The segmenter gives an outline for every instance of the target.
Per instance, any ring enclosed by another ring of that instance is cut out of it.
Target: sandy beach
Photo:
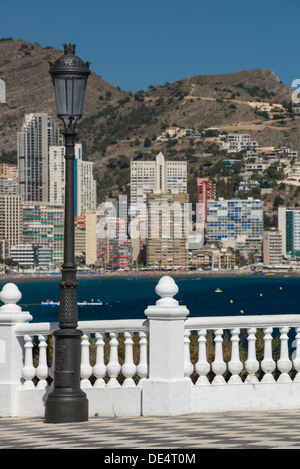
[[[257,275],[261,274],[268,275],[300,275],[300,270],[295,269],[291,270],[262,270],[261,272],[249,270],[236,269],[232,270],[193,270],[187,271],[165,270],[157,270],[123,271],[106,272],[96,271],[91,271],[85,272],[81,271],[77,271],[77,278],[84,278],[121,277],[125,278],[129,277],[160,277],[164,275],[168,275],[176,277],[201,275],[210,276],[215,276],[219,275],[226,276]],[[29,279],[56,278],[60,279],[61,275],[61,272],[52,272],[50,273],[20,273],[0,275],[0,279],[5,281],[15,279]]]

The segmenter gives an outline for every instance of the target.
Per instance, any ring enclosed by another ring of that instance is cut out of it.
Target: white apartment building
[[[287,173],[288,178],[298,179],[299,181],[300,177],[300,161],[295,161],[293,165],[292,165],[290,169]]]
[[[82,151],[80,147],[79,152],[79,156],[75,160],[75,215],[85,214],[88,210],[92,210],[96,209],[97,201],[96,180],[94,179],[93,172],[93,167],[94,163],[89,161],[82,161]]]
[[[236,142],[246,143],[250,143],[251,139],[249,134],[228,134],[227,136],[226,134],[224,141],[227,142],[231,143]]]
[[[19,195],[19,187],[18,178],[12,177],[6,177],[0,176],[0,193],[4,194],[13,195]]]
[[[93,176],[93,162],[83,161],[82,156],[82,145],[78,143],[75,147],[74,174],[75,207],[74,208],[75,216],[85,214],[87,211],[96,209],[96,182]],[[65,147],[61,145],[59,146],[49,146],[49,201],[51,202],[64,203],[65,191]]]
[[[238,191],[249,191],[254,188],[254,187],[259,186],[259,182],[255,180],[244,180],[240,182],[238,189]]]
[[[254,150],[258,148],[258,142],[256,141],[251,141],[250,135],[246,134],[227,134],[221,142],[221,144],[222,148],[226,149],[229,151],[234,151],[236,152],[247,149],[251,149]]]
[[[49,202],[49,147],[52,145],[61,145],[63,142],[63,138],[55,124],[52,122],[52,118],[44,113],[33,113],[31,114],[26,114],[24,120],[21,130],[18,134],[17,139],[18,167],[18,173],[20,189],[20,195],[22,195],[25,201],[32,201]]]
[[[285,147],[282,147],[283,152],[283,156],[286,158],[297,158],[298,156],[298,152],[297,150],[293,150]]]
[[[258,250],[260,255],[262,252],[263,223],[263,201],[251,198],[245,199],[232,199],[226,200],[220,198],[217,200],[207,200],[207,244],[212,244],[216,242],[224,243],[227,247],[231,246],[240,249],[242,253],[247,253],[253,250]]]
[[[42,268],[47,269],[49,268],[50,260],[50,251],[48,246],[37,245],[31,244],[22,244],[20,245],[12,246],[11,251],[11,258],[18,263],[23,266],[32,267],[38,267]]]
[[[248,163],[246,165],[246,173],[251,173],[255,171],[260,172],[264,172],[272,163],[273,162],[268,162],[260,161],[262,162]]]
[[[65,150],[65,146],[50,146],[49,149],[49,201],[64,204],[65,183],[64,158]],[[75,152],[76,155],[76,149]]]
[[[254,150],[247,150],[246,155],[246,160],[248,160],[252,159],[256,160],[258,156],[257,152]]]
[[[147,194],[149,194],[155,190],[159,190],[165,193],[173,189],[177,189],[179,193],[187,193],[187,163],[184,161],[165,161],[165,157],[161,151],[153,161],[131,161],[131,189],[130,200],[132,205],[139,202],[146,203]]]

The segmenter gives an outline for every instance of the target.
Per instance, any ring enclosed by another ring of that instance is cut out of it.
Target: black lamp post
[[[50,393],[46,401],[45,412],[45,423],[79,422],[88,420],[88,401],[86,395],[80,388],[80,363],[81,341],[82,332],[77,329],[78,321],[77,290],[74,239],[74,165],[75,153],[74,149],[76,133],[75,129],[77,120],[81,118],[83,107],[86,84],[87,79],[90,73],[89,62],[85,63],[75,55],[75,45],[64,44],[64,55],[55,61],[54,64],[50,63],[50,74],[54,84],[58,117],[62,119],[64,124],[65,156],[65,197],[64,242],[64,261],[62,267],[62,274],[59,315],[59,329],[54,332],[55,344],[54,390]]]

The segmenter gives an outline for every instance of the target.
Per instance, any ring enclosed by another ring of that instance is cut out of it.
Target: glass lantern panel
[[[72,116],[75,120],[82,116],[84,97],[86,85],[86,79],[68,78],[55,78],[55,90],[56,98],[57,114],[62,117],[65,117],[66,123],[71,121]]]
[[[67,104],[68,102],[67,95],[67,91],[66,80],[62,78],[55,78],[55,92],[56,100],[57,114],[60,115],[64,115],[68,114]]]
[[[86,84],[86,79],[74,79],[73,82],[73,111],[74,115],[78,116],[82,116],[84,100]]]

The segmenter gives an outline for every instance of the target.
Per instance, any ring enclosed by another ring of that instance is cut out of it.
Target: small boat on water
[[[86,306],[102,305],[102,301],[98,299],[97,302],[94,302],[92,298],[91,302],[89,302],[85,301],[76,303],[81,306],[85,306],[88,305]]]
[[[61,303],[59,302],[55,302],[52,300],[45,300],[47,301],[42,301],[41,304],[44,305],[52,305],[50,306],[58,305]]]
[[[92,302],[85,301],[76,303],[80,306],[93,306],[97,305],[98,306],[103,304],[101,300],[98,299],[97,302],[94,302],[93,298],[91,301]],[[52,300],[45,300],[47,301],[43,301],[40,303],[44,306],[45,305],[55,306],[53,305],[60,305],[60,302],[55,302]]]
[[[218,288],[214,291],[217,293],[219,293],[223,291],[219,288]]]

